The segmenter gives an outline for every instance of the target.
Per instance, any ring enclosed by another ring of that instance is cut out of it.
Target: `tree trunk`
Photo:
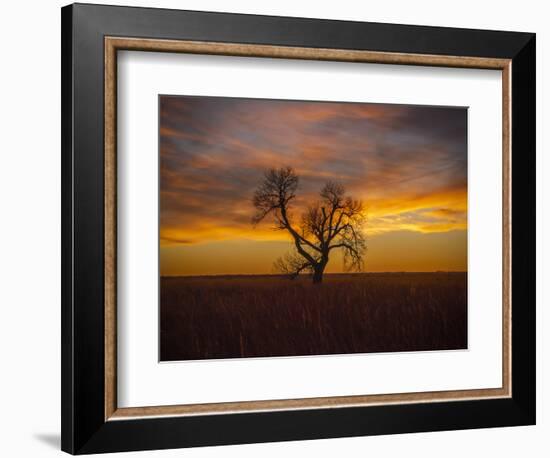
[[[319,263],[314,267],[313,271],[313,275],[312,279],[314,284],[317,284],[322,283],[323,275],[326,264],[324,263]]]

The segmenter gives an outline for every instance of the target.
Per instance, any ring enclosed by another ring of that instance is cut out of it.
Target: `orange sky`
[[[160,218],[161,224],[160,257],[161,275],[195,275],[271,273],[273,262],[292,248],[287,232],[274,230],[268,219],[255,228],[250,221],[253,215],[252,196],[266,168],[292,166],[300,179],[293,216],[297,222],[303,208],[317,198],[319,190],[329,179],[343,184],[348,194],[363,201],[367,220],[365,228],[368,246],[364,271],[402,271],[467,270],[467,150],[466,143],[467,111],[463,108],[451,108],[373,104],[308,102],[204,97],[160,96],[160,103]],[[343,272],[342,257],[338,254],[329,261],[326,272]]]

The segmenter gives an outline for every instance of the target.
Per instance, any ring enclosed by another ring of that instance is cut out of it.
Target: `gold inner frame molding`
[[[511,312],[511,64],[511,60],[474,57],[411,54],[350,50],[188,41],[113,37],[104,37],[104,74],[104,176],[105,180],[104,199],[105,230],[104,234],[105,312],[105,352],[104,409],[106,421],[125,420],[156,416],[180,416],[237,413],[264,411],[330,408],[391,404],[470,400],[511,397]],[[272,400],[119,408],[117,402],[117,320],[116,305],[117,187],[117,124],[117,54],[119,50],[253,57],[390,64],[453,67],[501,70],[502,74],[502,124],[503,242],[502,251],[503,261],[502,318],[502,387],[498,388],[369,395],[362,395]]]

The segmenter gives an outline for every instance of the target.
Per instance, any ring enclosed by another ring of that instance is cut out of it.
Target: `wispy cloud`
[[[265,169],[289,165],[300,175],[299,195],[293,214],[298,215],[303,207],[316,198],[321,187],[329,180],[342,182],[350,194],[364,201],[367,220],[367,234],[372,237],[392,233],[415,232],[421,234],[442,233],[465,230],[467,223],[467,111],[463,108],[368,104],[310,102],[205,97],[162,96],[160,103],[161,243],[164,247],[197,245],[226,240],[285,241],[287,236],[272,229],[267,222],[254,229],[250,221],[253,211],[251,199]]]

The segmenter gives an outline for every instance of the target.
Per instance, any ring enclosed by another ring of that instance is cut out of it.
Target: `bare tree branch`
[[[264,179],[261,184],[255,192],[253,198],[253,204],[257,211],[253,218],[253,223],[257,224],[263,220],[268,214],[274,213],[277,221],[281,222],[281,215],[280,213],[282,208],[287,209],[291,201],[296,197],[295,192],[298,186],[298,177],[290,167],[278,169],[270,169],[264,173]]]
[[[295,252],[290,252],[279,258],[275,261],[274,266],[274,270],[279,273],[290,276],[291,280],[295,278],[301,273],[305,271],[312,271],[312,264],[308,261],[304,261],[303,257],[299,253]]]

